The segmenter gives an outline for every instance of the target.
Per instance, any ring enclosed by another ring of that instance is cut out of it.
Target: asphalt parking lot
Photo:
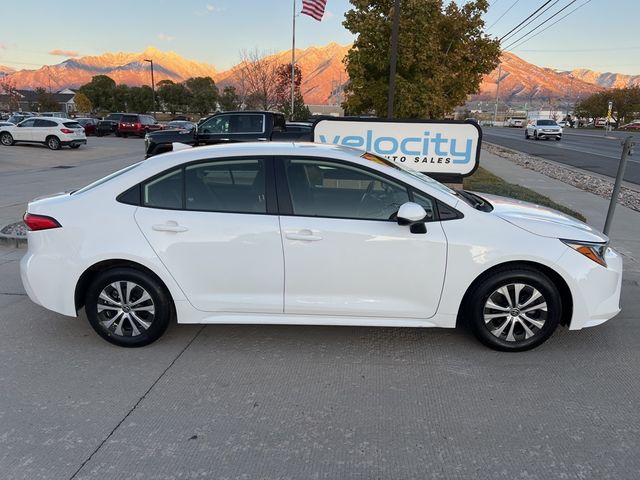
[[[0,245],[0,478],[5,479],[256,479],[631,479],[640,477],[640,324],[640,268],[629,264],[623,281],[622,314],[600,327],[574,332],[561,329],[543,346],[531,352],[508,354],[487,350],[463,330],[227,325],[173,326],[159,341],[143,349],[122,349],[104,342],[90,328],[83,314],[78,320],[51,313],[28,301],[19,279],[18,262],[24,250]],[[29,198],[79,186],[143,157],[142,140],[91,137],[87,148],[54,152],[38,147],[0,147],[0,220],[17,219]]]

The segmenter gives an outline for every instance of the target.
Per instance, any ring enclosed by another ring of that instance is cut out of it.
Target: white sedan
[[[79,148],[82,145],[87,143],[85,132],[83,127],[77,121],[65,118],[49,117],[31,117],[15,125],[7,126],[0,126],[0,143],[4,146],[10,146],[18,142],[43,144],[53,150],[58,150],[63,146],[68,146],[73,149]]]
[[[114,344],[131,347],[147,345],[161,336],[173,318],[179,323],[229,324],[242,323],[416,327],[452,327],[466,322],[482,342],[495,349],[515,351],[530,349],[543,343],[560,324],[573,330],[597,325],[618,314],[622,272],[621,256],[609,247],[607,237],[575,219],[545,208],[500,197],[452,190],[424,176],[369,153],[328,145],[259,142],[195,148],[160,155],[121,170],[82,189],[30,202],[24,220],[29,228],[27,252],[20,264],[25,289],[34,302],[61,314],[75,316],[83,307],[95,332]]]

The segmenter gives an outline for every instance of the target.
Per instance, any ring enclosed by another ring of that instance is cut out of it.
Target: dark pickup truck
[[[280,113],[264,111],[240,111],[217,113],[203,120],[194,129],[179,129],[165,130],[149,133],[145,136],[146,157],[150,157],[173,150],[173,142],[196,146],[204,145],[254,141],[311,141],[311,125],[303,129],[299,123],[288,128],[284,115]]]

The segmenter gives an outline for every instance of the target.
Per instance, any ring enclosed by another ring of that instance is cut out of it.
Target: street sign
[[[479,124],[473,121],[389,120],[385,119],[355,118],[341,118],[321,119],[313,125],[313,141],[318,143],[335,144],[364,150],[384,157],[430,175],[459,177],[471,175],[478,167],[482,134]]]

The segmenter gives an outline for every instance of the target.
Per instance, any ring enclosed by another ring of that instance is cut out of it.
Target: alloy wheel
[[[123,337],[136,337],[147,331],[155,319],[155,306],[151,295],[139,284],[129,281],[117,281],[106,285],[99,295],[97,306],[97,310],[99,325],[112,335]]]
[[[524,283],[510,283],[497,288],[486,300],[483,311],[484,324],[491,334],[500,339],[509,342],[518,342],[527,340],[539,334],[546,322],[548,313],[546,300],[539,290],[532,286]]]

